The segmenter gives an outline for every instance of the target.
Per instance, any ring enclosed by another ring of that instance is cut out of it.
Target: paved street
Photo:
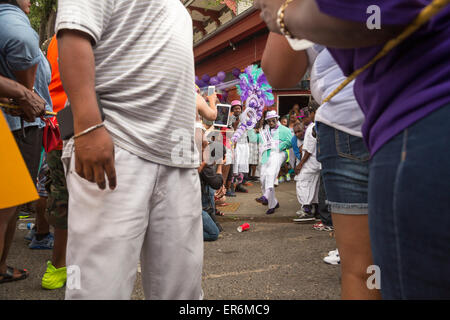
[[[340,273],[339,266],[326,265],[322,260],[329,250],[335,249],[335,241],[328,232],[312,230],[312,224],[296,224],[291,221],[299,207],[295,193],[295,182],[280,184],[276,191],[281,206],[272,217],[264,215],[267,208],[253,201],[259,194],[259,183],[249,188],[249,194],[240,194],[235,198],[230,198],[228,202],[241,204],[236,212],[225,212],[225,217],[218,217],[224,229],[216,242],[205,242],[203,283],[204,297],[209,300],[248,299],[293,299],[297,300],[310,299],[339,299],[340,295],[339,277]],[[31,274],[27,280],[0,285],[0,299],[64,299],[64,289],[49,291],[40,288],[40,280],[46,268],[46,262],[51,256],[51,251],[33,251],[27,248],[26,243],[23,239],[26,231],[18,230],[8,260],[9,265],[28,268]],[[139,271],[132,299],[143,299],[144,297],[140,283]],[[241,233],[237,232],[237,227],[245,221],[251,225],[249,230]]]

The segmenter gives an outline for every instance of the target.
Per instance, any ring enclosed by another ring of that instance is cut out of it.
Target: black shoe
[[[260,203],[264,205],[268,205],[268,201],[263,195],[262,197],[255,199],[258,203]]]
[[[280,207],[279,203],[278,202],[275,207],[275,209],[281,208]]]
[[[266,213],[268,215],[275,213],[275,208],[271,208],[273,209],[268,209]]]
[[[248,193],[248,190],[241,186],[243,185],[240,184],[235,187],[235,192]]]
[[[223,228],[219,222],[215,221],[215,223],[221,233],[223,230]]]

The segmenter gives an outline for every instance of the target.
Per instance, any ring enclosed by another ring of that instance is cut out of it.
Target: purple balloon
[[[207,82],[206,84],[203,80],[199,79],[199,82],[198,80],[197,85],[201,88],[205,87],[207,86]]]
[[[232,74],[237,78],[239,77],[241,72],[239,68],[235,68],[232,70]]]
[[[199,77],[197,76],[195,76],[195,82],[197,83],[199,79]]]
[[[205,82],[203,83],[208,83],[210,80],[211,79],[209,75],[208,74],[204,74],[201,79],[203,81]]]
[[[217,77],[214,76],[213,78],[212,76],[209,82],[211,86],[212,85],[215,86],[219,84],[220,82]]]
[[[221,82],[225,80],[226,76],[226,73],[223,71],[221,71],[217,73],[217,77],[220,82],[221,80]]]

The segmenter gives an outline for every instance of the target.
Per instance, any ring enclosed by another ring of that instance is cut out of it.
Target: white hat
[[[276,111],[272,110],[270,111],[268,111],[266,115],[265,120],[267,120],[273,118],[279,118],[279,117]]]

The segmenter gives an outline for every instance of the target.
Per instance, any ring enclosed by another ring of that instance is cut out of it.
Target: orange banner
[[[12,207],[32,201],[39,199],[35,184],[32,180],[28,170],[6,121],[1,110],[0,113],[0,209]]]

